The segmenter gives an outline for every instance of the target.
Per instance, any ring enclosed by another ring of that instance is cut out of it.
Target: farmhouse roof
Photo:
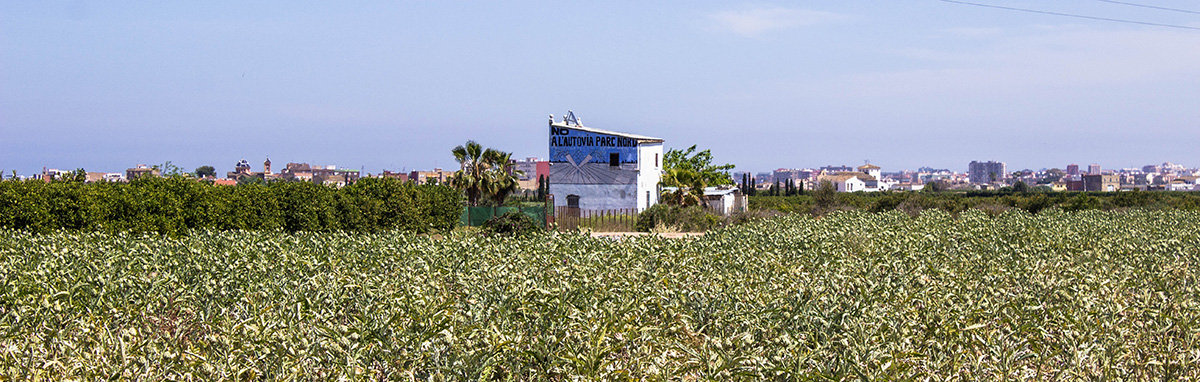
[[[722,195],[735,194],[741,191],[737,188],[729,187],[706,187],[703,193],[707,196],[718,196]]]
[[[704,190],[704,196],[720,196],[739,193],[740,189],[733,187],[726,188],[724,187],[706,187]],[[662,190],[672,192],[678,190],[678,187],[662,187]]]
[[[819,180],[827,180],[839,182],[843,182],[851,178],[857,178],[863,181],[875,181],[876,178],[867,174],[860,172],[844,172],[839,174],[831,175],[823,175],[819,176]]]

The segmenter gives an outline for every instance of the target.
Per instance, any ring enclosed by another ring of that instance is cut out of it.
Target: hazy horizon
[[[1107,2],[1048,3],[1024,0],[981,0],[974,3],[1155,24],[1150,25],[1023,12],[930,0],[907,2],[623,2],[595,4],[524,2],[470,4],[365,2],[345,3],[179,3],[66,1],[0,3],[0,170],[28,175],[50,168],[118,172],[139,163],[160,164],[169,161],[189,171],[206,164],[223,173],[244,157],[257,167],[268,155],[278,168],[291,161],[378,172],[456,167],[450,149],[469,140],[512,153],[515,158],[547,157],[547,116],[573,110],[588,126],[665,138],[667,149],[696,145],[744,171],[873,163],[887,172],[928,166],[964,172],[969,161],[1005,161],[1010,169],[1064,168],[1069,163],[1115,169],[1171,162],[1198,167],[1194,146],[1200,136],[1200,15]],[[1180,0],[1140,3],[1197,12],[1200,5]]]

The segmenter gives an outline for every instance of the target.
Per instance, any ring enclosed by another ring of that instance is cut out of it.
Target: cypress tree
[[[538,181],[538,185],[537,196],[539,201],[545,202],[548,192],[548,183],[544,174],[539,176]]]

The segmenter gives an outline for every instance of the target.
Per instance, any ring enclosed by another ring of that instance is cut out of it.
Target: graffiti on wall
[[[636,163],[638,140],[631,138],[601,134],[550,126],[550,162],[601,163],[609,163],[615,153],[620,163]]]
[[[550,126],[549,156],[551,178],[557,183],[590,184],[627,184],[636,182],[636,170],[638,142],[636,139],[605,134],[601,134],[560,127]]]

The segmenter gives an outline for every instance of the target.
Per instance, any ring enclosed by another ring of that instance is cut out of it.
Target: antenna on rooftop
[[[564,124],[577,126],[581,126],[581,122],[573,113],[570,109],[567,114],[563,118]]]

